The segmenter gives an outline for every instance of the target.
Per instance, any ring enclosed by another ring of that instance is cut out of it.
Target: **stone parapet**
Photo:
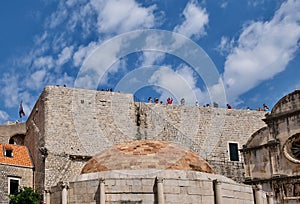
[[[191,171],[169,170],[142,170],[136,171],[132,170],[110,171],[97,173],[85,174],[75,178],[69,182],[68,191],[68,204],[78,203],[85,204],[96,202],[100,204],[100,191],[104,189],[105,203],[123,203],[127,202],[136,203],[196,203],[202,204],[211,203],[215,203],[216,192],[214,189],[214,181],[218,181],[219,189],[219,203],[254,203],[254,194],[251,186],[235,183],[234,181],[223,176]],[[51,195],[51,202],[58,203],[58,192]],[[56,186],[54,189],[58,189]]]

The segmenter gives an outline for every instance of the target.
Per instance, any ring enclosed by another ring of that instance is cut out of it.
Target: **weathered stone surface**
[[[118,143],[135,140],[156,140],[177,143],[199,154],[202,158],[221,163],[215,171],[230,176],[238,181],[242,181],[243,170],[242,165],[238,167],[227,162],[229,158],[228,153],[228,141],[238,142],[240,148],[245,143],[250,135],[265,125],[261,119],[265,117],[263,112],[240,110],[230,110],[219,108],[211,108],[171,105],[158,105],[135,102],[131,94],[70,88],[64,87],[49,86],[44,89],[35,105],[26,123],[26,136],[23,142],[29,148],[35,167],[34,181],[36,187],[40,192],[62,180],[69,180],[79,174],[86,161],[99,152]],[[181,169],[185,158],[181,156],[181,160],[172,169]],[[241,157],[240,164],[243,161]]]
[[[295,200],[300,200],[300,194],[297,188],[300,182],[300,99],[300,91],[298,90],[285,96],[277,102],[270,114],[268,114],[264,120],[268,126],[259,130],[253,134],[243,148],[243,152],[245,161],[246,178],[247,178],[246,182],[254,185],[261,184],[264,191],[274,192],[275,203],[291,203]]]
[[[175,203],[177,204],[188,203],[192,204],[197,203],[202,204],[215,203],[215,192],[213,189],[213,180],[216,179],[221,182],[221,190],[222,194],[221,199],[221,203],[254,203],[252,187],[243,184],[239,184],[223,176],[219,175],[193,171],[169,170],[154,171],[150,174],[148,170],[119,170],[117,171],[109,171],[94,173],[92,173],[88,178],[85,173],[77,177],[72,181],[69,182],[68,191],[68,200],[70,204],[81,203],[85,204],[88,203],[99,202],[99,187],[92,184],[100,178],[104,179],[105,187],[105,199],[106,203],[157,203],[157,178],[163,178],[162,182],[163,186],[163,192],[165,203]],[[51,195],[51,202],[59,201],[53,199],[60,199],[56,192]],[[109,184],[113,180],[115,181],[113,187]],[[264,196],[263,200],[266,204],[266,199]],[[59,188],[55,187],[53,190],[55,189],[59,191]],[[141,180],[143,182],[135,182]]]
[[[5,125],[0,125],[0,143],[8,143],[10,138],[20,136],[25,137],[26,131],[26,123],[9,123]],[[14,144],[23,145],[22,142],[24,141],[20,141],[20,143],[16,143]],[[18,139],[17,137],[16,139]],[[24,139],[23,137],[22,139]]]
[[[118,170],[127,169],[131,170],[144,169],[166,169],[189,170],[211,173],[215,173],[208,163],[198,155],[189,150],[170,143],[169,142],[142,140],[143,141],[134,141],[117,144],[110,148],[96,155],[90,160],[87,163],[83,168],[81,173],[88,173],[104,171],[111,170]],[[181,185],[189,185],[182,181]]]

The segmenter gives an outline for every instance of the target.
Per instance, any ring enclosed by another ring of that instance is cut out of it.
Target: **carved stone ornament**
[[[295,163],[300,163],[300,133],[297,133],[289,138],[284,145],[284,154],[286,157],[286,158]]]

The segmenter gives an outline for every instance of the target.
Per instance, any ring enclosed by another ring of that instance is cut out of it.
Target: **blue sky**
[[[182,97],[186,99],[187,105],[193,105],[197,99],[200,104],[213,103],[211,94],[222,107],[228,102],[235,108],[240,109],[250,108],[256,109],[266,103],[271,107],[284,95],[293,91],[296,87],[300,88],[300,54],[299,50],[300,28],[300,0],[242,0],[238,1],[220,0],[199,1],[149,0],[144,1],[134,0],[79,0],[55,1],[45,0],[35,1],[31,0],[25,1],[5,0],[0,2],[0,87],[0,123],[7,121],[14,121],[18,119],[18,107],[21,99],[26,115],[25,120],[33,107],[40,93],[46,85],[61,85],[65,84],[69,87],[74,87],[80,71],[96,50],[104,43],[127,32],[146,29],[153,29],[164,30],[178,33],[195,42],[209,57],[213,62],[218,72],[219,82],[213,85],[208,85],[195,69],[183,59],[168,53],[159,52],[155,49],[151,51],[138,51],[118,59],[115,50],[123,49],[125,44],[116,44],[114,49],[104,51],[108,58],[115,62],[109,69],[101,70],[106,61],[97,62],[97,72],[102,74],[96,89],[107,88],[115,89],[118,85],[139,80],[147,81],[148,85],[138,87],[133,93],[141,100],[147,100],[148,96],[159,97],[164,103],[167,97],[172,96],[177,103]],[[164,46],[160,38],[154,35],[148,43],[157,48]],[[224,91],[226,95],[226,101],[218,100],[218,94]],[[154,71],[146,74],[142,71],[151,66]],[[82,87],[91,88],[86,80]]]

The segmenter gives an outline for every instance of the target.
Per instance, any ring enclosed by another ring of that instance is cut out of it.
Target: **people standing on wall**
[[[183,97],[180,102],[182,104],[180,105],[185,105],[185,99]]]
[[[173,100],[173,99],[169,97],[167,100],[167,104],[172,104]]]
[[[232,109],[232,106],[229,104],[227,104],[227,108],[230,109]]]
[[[155,98],[154,102],[156,103],[154,104],[159,104],[159,99],[157,98]]]
[[[264,103],[263,105],[263,109],[265,112],[269,112],[269,107]]]
[[[152,97],[149,97],[148,99],[148,103],[152,103]]]

